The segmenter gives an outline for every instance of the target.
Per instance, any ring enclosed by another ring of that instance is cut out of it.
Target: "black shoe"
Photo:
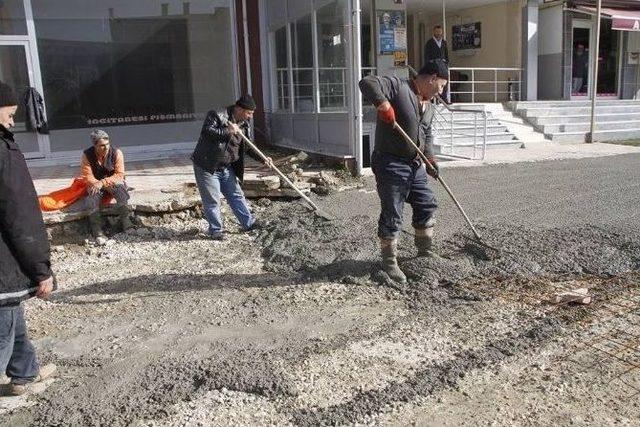
[[[256,219],[245,231],[251,231],[263,229],[265,228],[266,223]]]
[[[217,233],[215,234],[210,234],[209,237],[212,240],[218,241],[222,241],[226,240],[226,237],[224,233]]]

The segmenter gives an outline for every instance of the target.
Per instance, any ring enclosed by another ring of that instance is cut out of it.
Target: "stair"
[[[526,121],[552,141],[567,142],[584,142],[590,130],[591,108],[591,100],[583,101],[519,101],[507,103],[507,107]],[[628,140],[640,138],[640,101],[634,100],[598,100],[595,107],[596,130],[594,134],[594,141]]]
[[[444,106],[438,106],[436,115],[433,122],[433,126],[435,137],[434,146],[436,153],[443,155],[453,155],[469,157],[478,157],[484,141],[484,122],[482,115],[463,112],[454,112],[453,116]],[[488,150],[497,148],[521,146],[521,142],[499,118],[494,117],[491,111],[487,111],[486,137],[486,146]],[[475,104],[471,105],[453,105],[453,109],[460,108],[481,109],[482,105]]]

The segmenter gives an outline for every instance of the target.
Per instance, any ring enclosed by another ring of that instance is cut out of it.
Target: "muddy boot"
[[[380,239],[381,244],[382,266],[384,271],[389,277],[392,280],[399,283],[406,283],[406,277],[399,267],[397,261],[397,240]]]
[[[106,237],[102,229],[102,220],[101,213],[98,211],[92,213],[88,216],[88,220],[90,228],[91,233],[96,240],[99,241],[106,240]]]
[[[432,250],[432,246],[434,231],[434,227],[430,227],[426,228],[420,229],[415,229],[415,233],[414,242],[418,250],[418,256],[421,257],[430,256],[433,254]]]
[[[117,208],[117,212],[119,216],[121,224],[122,230],[125,232],[130,229],[134,226],[129,216],[129,210],[128,205],[122,205]]]

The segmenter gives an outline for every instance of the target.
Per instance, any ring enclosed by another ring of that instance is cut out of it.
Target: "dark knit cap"
[[[8,85],[0,81],[0,107],[17,106],[18,104],[17,98],[15,93],[12,88]]]
[[[447,62],[442,59],[436,59],[428,61],[419,71],[417,75],[437,75],[437,77],[444,79],[449,79],[448,68]]]
[[[254,100],[252,96],[248,94],[244,94],[237,100],[235,105],[244,109],[253,111],[256,109],[256,105]]]

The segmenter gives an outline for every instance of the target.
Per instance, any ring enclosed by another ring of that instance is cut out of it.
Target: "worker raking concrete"
[[[365,99],[377,107],[377,122],[375,138],[375,147],[372,157],[372,169],[376,179],[377,190],[381,204],[378,228],[384,270],[393,281],[406,282],[406,277],[397,264],[397,241],[402,228],[404,204],[408,202],[413,208],[412,224],[415,230],[415,241],[419,256],[427,256],[431,254],[437,204],[435,197],[427,182],[427,173],[434,178],[438,178],[438,166],[434,155],[432,125],[435,106],[430,102],[436,95],[441,94],[448,78],[448,68],[443,60],[433,60],[427,62],[413,79],[394,77],[367,76],[360,81],[359,85]],[[396,122],[419,146],[433,166],[427,169],[414,147],[407,143],[394,127]]]

